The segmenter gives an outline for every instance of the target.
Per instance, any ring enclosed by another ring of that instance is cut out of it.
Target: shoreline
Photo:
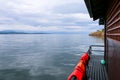
[[[88,35],[90,36],[100,37],[104,38],[104,31],[95,31],[97,32],[93,32]]]

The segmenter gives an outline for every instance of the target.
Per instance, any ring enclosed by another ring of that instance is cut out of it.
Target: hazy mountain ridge
[[[32,31],[20,31],[8,30],[2,30],[4,31],[0,31],[0,34],[86,34],[83,32],[63,32],[65,31],[57,32],[46,32],[42,31],[44,32],[40,31],[42,32]]]
[[[0,34],[48,34],[44,32],[30,32],[20,31],[8,30],[2,30],[4,31],[0,31]]]

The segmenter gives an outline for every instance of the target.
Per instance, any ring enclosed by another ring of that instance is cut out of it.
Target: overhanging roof
[[[94,19],[92,20],[97,20],[98,18],[100,22],[98,23],[103,24],[104,23],[104,19],[106,12],[106,0],[84,0],[88,10],[90,17]]]

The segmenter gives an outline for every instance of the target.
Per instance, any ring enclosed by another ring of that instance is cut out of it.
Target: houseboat
[[[120,80],[120,0],[85,0],[85,3],[87,7],[90,17],[94,19],[92,20],[96,20],[99,19],[99,23],[100,25],[104,25],[105,33],[105,40],[104,38],[105,42],[105,47],[104,58],[106,63],[105,68],[106,66],[107,75],[109,80]]]
[[[103,46],[97,45],[91,45],[87,53],[90,55],[86,58],[88,58],[90,57],[90,61],[89,59],[87,59],[88,65],[87,65],[83,63],[87,63],[85,62],[87,61],[80,58],[80,60],[74,70],[68,78],[68,80],[120,80],[120,0],[84,0],[85,3],[88,10],[88,12],[91,18],[93,18],[93,21],[98,20],[99,20],[99,25],[104,25],[105,34],[104,34],[104,54],[103,56],[91,55],[92,53],[92,47],[103,47]],[[100,64],[100,60],[101,62]],[[84,64],[84,68],[83,67]]]

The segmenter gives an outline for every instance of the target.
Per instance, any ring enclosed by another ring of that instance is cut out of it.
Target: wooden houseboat
[[[95,20],[99,20],[99,24],[102,25],[104,25],[105,33],[105,39],[104,37],[105,43],[105,47],[104,58],[106,63],[105,66],[107,73],[108,79],[111,80],[120,80],[120,0],[84,0],[88,10],[90,17],[93,18],[94,22]],[[96,79],[95,79],[93,80],[98,80]],[[102,79],[101,79],[99,80],[104,80]]]

